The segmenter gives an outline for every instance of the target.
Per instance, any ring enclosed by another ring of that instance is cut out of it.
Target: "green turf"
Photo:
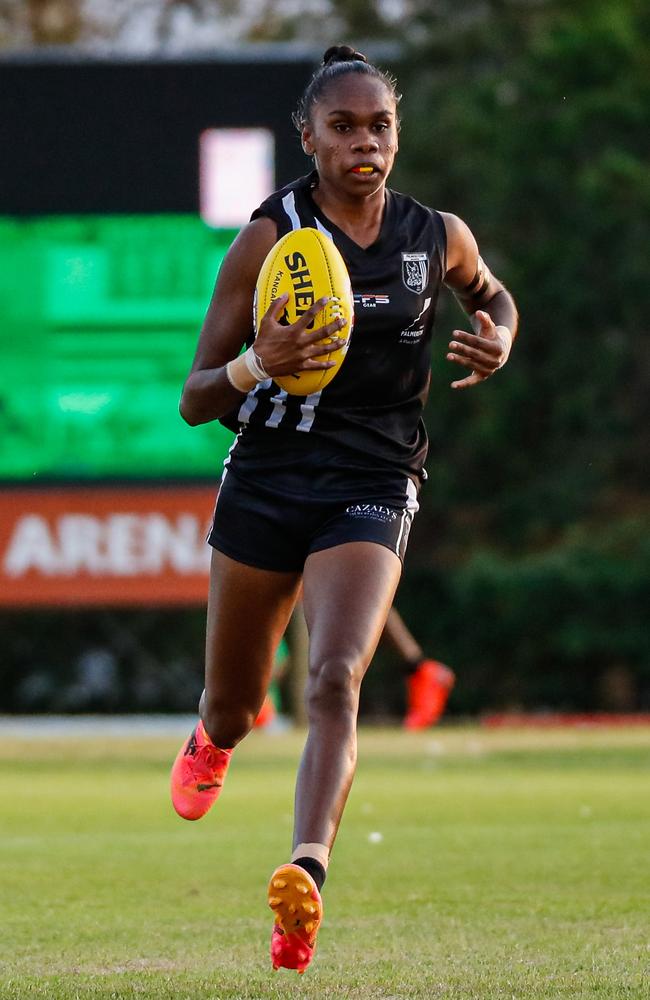
[[[255,734],[238,750],[219,806],[199,824],[186,823],[172,815],[167,797],[168,767],[177,747],[170,740],[0,741],[0,830],[1,942],[0,999],[13,1000],[33,997],[174,1000],[245,998],[422,998],[532,1000],[539,998],[649,998],[650,884],[650,734],[649,730],[521,733],[448,728],[421,735],[369,730],[361,733],[359,770],[340,833],[325,892],[326,913],[315,961],[304,976],[271,972],[267,952],[272,918],[264,900],[269,870],[286,859],[290,839],[293,780],[302,736]]]

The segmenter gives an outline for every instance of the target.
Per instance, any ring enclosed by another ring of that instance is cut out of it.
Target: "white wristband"
[[[244,355],[246,363],[251,375],[255,376],[257,381],[265,381],[270,377],[264,368],[261,360],[254,350],[254,346],[250,346]]]
[[[230,361],[225,368],[227,378],[231,385],[240,392],[248,392],[261,381],[267,380],[270,376],[266,372],[260,360],[251,346],[245,353]]]

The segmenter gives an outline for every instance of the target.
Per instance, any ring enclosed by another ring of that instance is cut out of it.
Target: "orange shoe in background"
[[[404,724],[405,728],[412,730],[424,729],[437,723],[445,709],[449,695],[455,683],[455,674],[451,669],[438,661],[426,660],[420,662],[415,670],[407,679],[407,694],[408,706]]]
[[[274,970],[285,968],[303,973],[312,960],[315,950],[317,933],[322,920],[323,908],[320,893],[311,875],[298,865],[286,864],[277,868],[271,877],[268,889],[268,903],[276,916],[271,941],[271,958]]]
[[[211,741],[200,719],[197,726],[178,752],[171,773],[171,797],[174,808],[181,817],[190,820],[200,819],[210,808],[220,793],[233,750],[223,750],[216,747]]]
[[[276,711],[274,703],[270,695],[267,694],[260,710],[255,720],[254,725],[255,728],[262,728],[268,726],[276,717]]]

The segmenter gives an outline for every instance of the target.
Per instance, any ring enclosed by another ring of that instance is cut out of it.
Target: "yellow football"
[[[353,296],[348,272],[341,254],[330,238],[316,229],[306,227],[288,233],[272,247],[263,264],[256,285],[254,305],[255,330],[257,334],[261,320],[274,301],[287,292],[289,296],[281,322],[290,325],[297,321],[315,301],[327,296],[330,300],[324,309],[317,314],[313,328],[318,329],[341,316],[348,321],[340,332],[348,342],[352,331],[354,316]],[[333,360],[336,364],[328,369],[301,371],[291,375],[275,377],[274,381],[289,394],[306,396],[321,390],[335,377],[343,362],[349,344],[331,353],[318,356],[317,361]],[[332,338],[324,338],[322,343],[329,343]]]

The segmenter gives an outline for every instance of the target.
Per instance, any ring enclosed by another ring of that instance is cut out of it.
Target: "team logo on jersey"
[[[416,252],[408,253],[402,252],[402,276],[404,285],[409,290],[417,294],[422,293],[427,286],[428,282],[429,266],[429,258],[426,252]]]

